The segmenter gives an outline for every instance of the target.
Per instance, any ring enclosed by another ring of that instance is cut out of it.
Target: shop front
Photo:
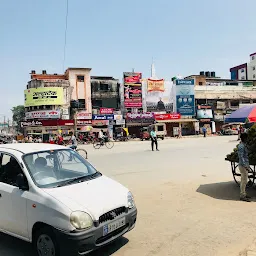
[[[155,122],[154,114],[152,113],[127,113],[126,118],[126,126],[128,129],[130,135],[135,135],[136,137],[140,137],[141,130],[148,127]]]
[[[106,114],[104,115],[92,115],[92,123],[93,131],[98,132],[101,130],[102,130],[105,132],[107,132],[109,137],[112,138],[113,136],[114,119],[114,115],[112,114]]]
[[[21,127],[23,127],[25,131],[25,134],[35,134],[33,133],[42,134],[60,134],[67,135],[72,131],[74,131],[74,120],[61,120],[57,119],[59,120],[50,120],[30,121],[25,121],[21,122]]]
[[[195,123],[198,121],[195,119],[182,117],[180,114],[173,113],[171,114],[167,113],[169,114],[155,114],[155,119],[157,123],[164,123],[166,124],[167,136],[174,137],[178,135],[178,131],[181,130],[181,134],[184,136],[189,135],[194,135],[195,133]]]
[[[196,115],[198,121],[199,119],[199,125],[201,133],[202,133],[202,129],[204,126],[207,130],[207,134],[209,135],[213,133],[216,133],[216,127],[214,119],[214,114],[213,109],[211,105],[198,105],[197,107],[197,111]]]

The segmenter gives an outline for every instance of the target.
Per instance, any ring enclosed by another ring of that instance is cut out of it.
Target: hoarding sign
[[[33,106],[50,105],[63,105],[64,103],[64,99],[63,88],[61,87],[40,87],[38,88],[34,88],[28,89],[24,91],[25,101],[25,107]]]
[[[145,93],[146,107],[147,111],[152,111],[157,112],[168,111],[166,110],[173,112],[174,95],[173,86],[173,82],[162,79],[160,80],[147,79],[144,83],[143,81],[143,86]]]
[[[100,114],[113,114],[113,108],[100,108]]]
[[[81,111],[77,113],[77,119],[80,120],[88,120],[92,119],[92,113],[89,113],[85,111]]]
[[[213,120],[213,111],[212,106],[208,105],[198,105],[197,110],[197,119],[198,119],[202,122],[207,122]]]
[[[159,121],[160,120],[177,120],[181,118],[181,115],[179,114],[172,114],[166,113],[168,114],[155,114],[154,117],[155,115],[155,120]]]
[[[92,115],[92,120],[114,120],[114,115]]]
[[[124,104],[126,108],[141,108],[142,106],[142,85],[141,81],[142,77],[142,73],[125,72],[123,73],[124,79],[123,77],[124,83]]]
[[[44,111],[38,111],[26,112],[25,115],[26,119],[59,119],[60,117],[60,111],[58,110],[46,110]]]
[[[188,80],[180,79],[175,81],[176,83],[176,101],[177,113],[179,113],[183,116],[194,116],[195,114],[195,105],[194,86],[194,79]]]
[[[127,113],[127,119],[154,119],[154,114],[152,113]]]

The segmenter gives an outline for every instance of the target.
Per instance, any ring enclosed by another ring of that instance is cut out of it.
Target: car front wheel
[[[38,256],[60,256],[59,249],[56,239],[53,232],[52,231],[48,226],[37,231],[34,238],[34,245],[36,252]]]

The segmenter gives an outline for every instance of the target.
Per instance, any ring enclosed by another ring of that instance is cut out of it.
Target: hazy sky
[[[128,0],[69,0],[69,9],[66,60],[65,67],[92,67],[92,75],[103,75],[121,78],[123,71],[129,71],[133,68],[143,73],[143,77],[149,77],[152,57],[154,57],[157,75],[166,79],[178,74],[185,76],[192,74],[196,74],[201,70],[215,70],[218,76],[229,77],[229,68],[236,65],[249,61],[249,54],[256,52],[255,16],[256,0],[157,0]],[[63,56],[66,0],[0,0],[0,72],[1,76],[0,85],[0,123],[3,119],[3,115],[11,116],[10,108],[18,104],[23,104],[23,91],[29,78],[29,72],[33,69],[40,73],[44,68],[49,73],[61,73],[63,69]]]

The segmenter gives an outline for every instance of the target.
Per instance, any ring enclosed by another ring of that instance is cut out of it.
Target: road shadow
[[[33,249],[31,244],[2,233],[0,233],[0,255],[7,256],[35,256]],[[129,241],[126,237],[121,237],[112,243],[93,252],[87,255],[90,256],[109,256],[113,254],[126,245]]]
[[[200,185],[196,192],[209,196],[215,199],[224,200],[229,200],[238,201],[239,199],[239,188],[237,184],[234,181],[230,182],[224,182],[218,183],[206,184]],[[256,192],[255,188],[252,188],[248,189],[248,195],[253,196],[251,197],[256,197]]]

